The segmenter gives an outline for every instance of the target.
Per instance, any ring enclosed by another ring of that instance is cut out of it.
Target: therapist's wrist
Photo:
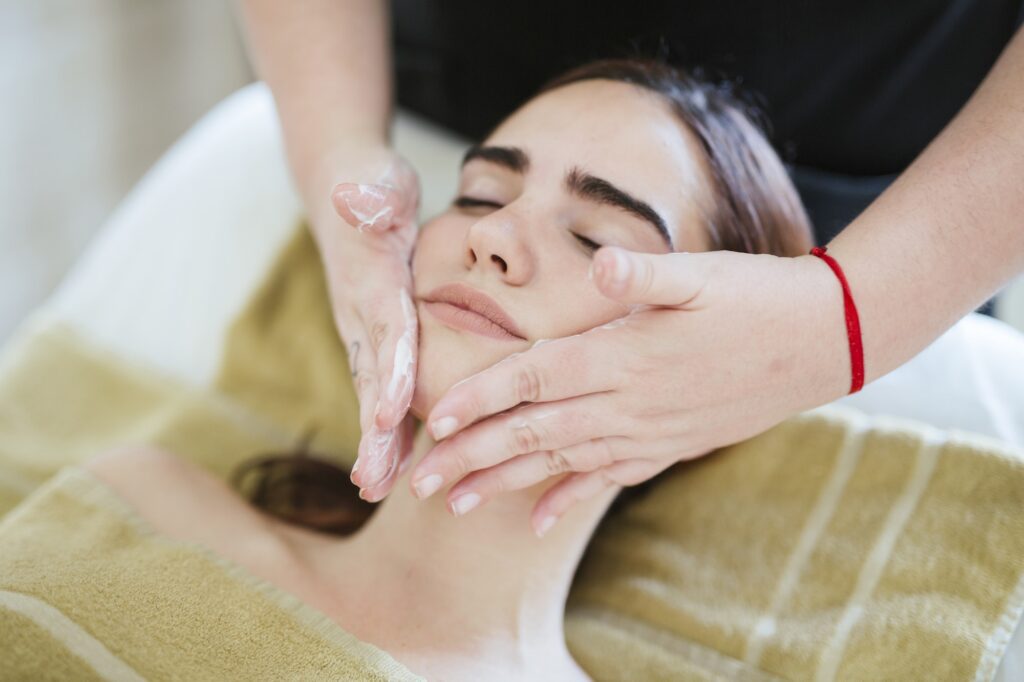
[[[791,259],[794,274],[795,304],[792,340],[802,347],[798,382],[803,386],[801,409],[809,409],[832,401],[849,394],[852,372],[849,335],[847,328],[841,284],[827,264],[816,256],[806,255]],[[865,353],[864,366],[870,366],[870,359]]]

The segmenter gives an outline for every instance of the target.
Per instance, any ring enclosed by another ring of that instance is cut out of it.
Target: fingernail
[[[455,431],[458,425],[456,418],[448,416],[437,419],[431,423],[431,431],[435,440],[441,440]]]
[[[443,480],[439,474],[431,474],[420,479],[414,483],[414,488],[416,495],[419,499],[424,499],[435,493],[441,487]]]
[[[550,515],[547,516],[541,521],[536,529],[536,534],[538,538],[542,538],[553,526],[557,520],[556,516]]]
[[[358,495],[360,499],[366,500],[365,494],[365,490],[366,489],[360,488]]]
[[[461,516],[467,513],[479,505],[481,498],[478,494],[470,492],[462,495],[454,499],[451,504],[452,509],[456,516]]]
[[[630,277],[632,269],[632,263],[630,258],[622,250],[614,249],[612,252],[614,262],[609,283],[616,289],[621,289]]]
[[[391,471],[392,467],[396,465],[395,457],[388,458],[388,455],[392,447],[395,436],[395,430],[381,431],[374,426],[364,437],[368,441],[360,459],[366,459],[367,468],[360,476],[363,486],[372,487],[384,480]]]

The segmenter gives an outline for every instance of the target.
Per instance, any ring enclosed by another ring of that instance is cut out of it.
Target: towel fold
[[[215,680],[422,680],[385,652],[352,636],[320,613],[203,548],[158,535],[106,486],[82,469],[70,467],[60,472],[0,523],[0,679]]]

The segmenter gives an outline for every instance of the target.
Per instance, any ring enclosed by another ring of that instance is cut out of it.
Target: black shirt
[[[398,103],[471,138],[480,138],[550,78],[579,63],[602,57],[659,56],[688,69],[701,67],[710,75],[738,81],[758,102],[772,125],[771,140],[789,165],[823,242],[857,214],[940,132],[974,91],[1024,18],[1024,0],[677,0],[604,3],[558,0],[543,3],[470,0],[394,0],[393,5]]]

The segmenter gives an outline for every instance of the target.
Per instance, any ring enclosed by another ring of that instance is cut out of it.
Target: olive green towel
[[[321,614],[204,549],[158,535],[104,485],[81,468],[65,468],[0,523],[0,679],[133,680],[422,680],[381,650],[354,638]]]
[[[848,410],[827,409],[797,417],[758,437],[671,470],[638,499],[608,518],[593,539],[570,594],[567,630],[572,649],[590,669],[614,670],[620,677],[660,660],[656,679],[672,679],[670,651],[725,679],[765,679],[764,672],[791,680],[991,680],[1024,607],[1024,465],[1018,453],[978,436],[944,433],[922,425],[865,416]]]
[[[1020,618],[1024,594],[1024,469],[1020,454],[990,440],[831,409],[800,416],[751,441],[672,468],[645,491],[618,504],[597,531],[575,579],[567,610],[566,636],[573,654],[596,679],[991,679]],[[164,357],[152,344],[139,356],[124,352],[133,335],[113,336],[92,329],[110,321],[112,308],[75,317],[37,316],[0,355],[0,516],[65,467],[111,447],[134,443],[161,445],[222,477],[240,461],[264,450],[289,447],[310,426],[319,428],[314,447],[350,464],[358,441],[357,410],[343,350],[334,329],[317,255],[305,231],[297,229],[223,329],[212,379],[203,383],[138,359]],[[274,627],[304,633],[302,609],[277,598],[213,558],[127,531],[101,539],[71,506],[80,474],[64,474],[4,520],[4,538],[19,537],[17,546],[0,537],[0,589],[23,610],[6,606],[0,631],[0,651],[38,652],[39,677],[76,678],[84,655],[53,637],[46,625],[25,615],[26,598],[56,622],[75,624],[112,655],[143,676],[148,647],[174,647],[214,678],[239,651],[250,651],[252,670],[271,670],[274,652],[250,645],[276,636]],[[191,568],[195,590],[207,581],[246,596],[234,612],[183,611],[177,621],[154,625],[163,635],[134,640],[117,621],[137,623],[138,613],[154,615],[156,603],[130,592],[136,573],[161,565],[173,582],[177,564],[153,559],[175,551]],[[105,551],[89,560],[91,575],[61,561],[59,547],[74,547],[81,536]],[[167,358],[187,357],[176,345],[200,320],[177,320],[162,333],[145,336],[167,345]],[[305,641],[325,667],[349,655],[342,641],[310,636]],[[115,309],[123,283],[113,275],[93,299]],[[194,639],[187,630],[218,621],[222,635]],[[130,328],[135,311],[129,310],[117,324]],[[31,524],[48,518],[46,530],[30,531]],[[62,601],[75,590],[90,600]],[[247,623],[248,608],[266,616]],[[120,554],[119,543],[139,550]]]

